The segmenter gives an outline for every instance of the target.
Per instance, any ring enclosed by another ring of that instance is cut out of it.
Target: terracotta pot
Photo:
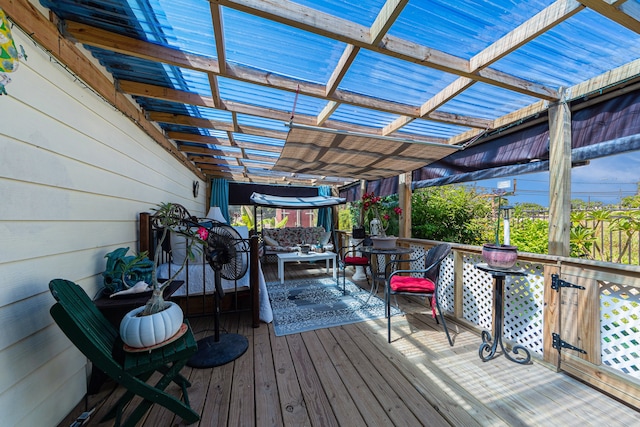
[[[506,269],[512,268],[515,264],[517,260],[517,247],[508,245],[484,244],[482,248],[482,257],[489,267],[495,268]]]

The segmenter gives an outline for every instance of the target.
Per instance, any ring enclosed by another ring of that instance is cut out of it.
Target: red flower
[[[197,231],[197,233],[201,240],[207,240],[209,232],[205,227],[199,227]]]

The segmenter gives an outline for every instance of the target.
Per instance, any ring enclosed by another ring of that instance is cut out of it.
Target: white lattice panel
[[[543,354],[543,317],[544,295],[544,276],[542,267],[538,265],[525,263],[518,263],[519,267],[523,268],[528,272],[528,276],[512,277],[507,277],[505,281],[504,302],[504,338],[517,342],[528,349],[541,355]]]
[[[507,276],[504,282],[504,339],[519,343],[531,351],[539,354],[543,354],[543,317],[544,287],[542,266],[519,262],[517,266],[526,270],[530,274],[521,277]],[[483,260],[479,256],[475,255],[464,256],[463,276],[464,280],[463,307],[463,317],[467,320],[484,329],[492,330],[493,295],[493,278],[488,274],[477,269],[473,266]]]
[[[604,364],[640,380],[640,292],[638,288],[610,283],[600,282],[602,360]]]
[[[442,263],[440,272],[438,302],[443,313],[450,314],[454,314],[454,263],[453,254],[450,254]]]
[[[475,324],[484,329],[491,330],[493,296],[493,289],[491,276],[475,268],[474,264],[483,262],[479,256],[473,255],[465,255],[463,269],[463,318],[470,322]]]

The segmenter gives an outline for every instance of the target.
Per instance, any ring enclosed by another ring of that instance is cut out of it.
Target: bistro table
[[[494,292],[493,308],[494,318],[493,331],[494,335],[492,340],[491,332],[487,331],[482,331],[482,343],[479,349],[479,355],[482,361],[487,361],[495,357],[498,343],[505,357],[511,361],[521,364],[529,364],[531,357],[530,352],[523,346],[519,344],[513,346],[512,351],[516,355],[521,351],[525,354],[525,358],[514,358],[506,351],[503,342],[503,336],[504,308],[503,304],[504,288],[504,278],[508,276],[526,276],[527,272],[523,269],[519,268],[514,268],[504,269],[489,267],[487,263],[475,264],[475,268],[490,274],[493,278],[494,288]]]
[[[375,262],[371,263],[372,284],[371,291],[369,298],[377,293],[379,283],[382,282],[384,287],[386,285],[386,267],[389,260],[394,260],[403,255],[413,253],[414,249],[405,247],[381,248],[377,248],[373,246],[360,246],[358,249],[362,254],[372,256]],[[379,262],[379,256],[384,256],[384,263]]]

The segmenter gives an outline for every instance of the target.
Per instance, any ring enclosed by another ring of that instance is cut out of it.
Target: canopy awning
[[[347,203],[345,198],[326,196],[300,197],[289,197],[268,195],[254,192],[250,198],[252,203],[256,205],[283,208],[303,209],[308,208],[319,208],[332,206],[340,204]]]
[[[272,170],[296,173],[312,173],[327,176],[337,176],[358,179],[375,180],[398,175],[407,171],[418,169],[462,149],[462,147],[449,144],[357,133],[290,123],[290,129],[283,150]]]

